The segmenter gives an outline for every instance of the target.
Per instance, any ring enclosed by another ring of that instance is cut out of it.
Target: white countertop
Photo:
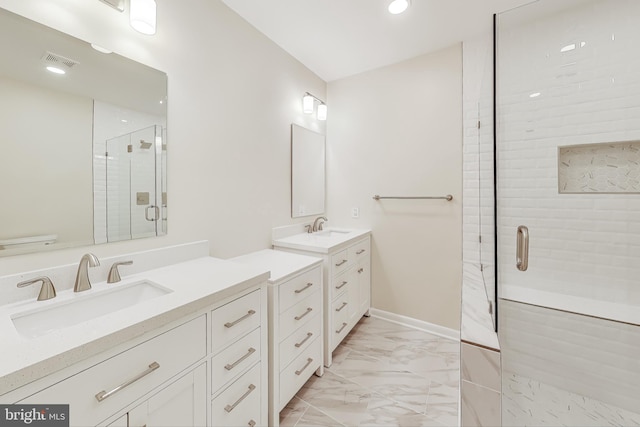
[[[301,271],[322,263],[322,258],[319,258],[269,249],[262,250],[230,259],[229,261],[236,262],[271,271],[271,276],[268,283],[273,284],[284,281]]]
[[[358,238],[366,236],[370,234],[372,230],[366,229],[345,229],[331,228],[323,232],[329,232],[333,230],[346,231],[343,233],[338,233],[328,236],[322,232],[308,233],[299,233],[287,237],[276,239],[272,241],[274,247],[279,247],[326,254],[332,251],[341,249],[341,247],[346,246],[354,240]]]
[[[22,301],[0,307],[0,333],[3,349],[0,353],[0,395],[66,367],[112,348],[231,296],[266,281],[270,275],[266,269],[244,265],[209,257],[203,257],[188,261],[127,276],[118,284],[94,283],[92,290],[84,291],[82,295],[143,280],[151,281],[172,290],[172,292],[115,312],[34,338],[27,338],[18,333],[12,324],[11,314],[34,307],[34,301]],[[58,297],[51,300],[36,302],[39,307],[77,297],[72,290],[58,292]]]

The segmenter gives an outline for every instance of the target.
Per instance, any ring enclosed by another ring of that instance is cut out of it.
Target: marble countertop
[[[318,265],[322,263],[322,258],[318,258],[314,257],[269,249],[262,250],[230,259],[229,261],[236,262],[271,271],[271,276],[268,283],[274,284],[284,281],[288,279],[297,273],[305,269]]]
[[[272,242],[274,247],[279,247],[326,254],[334,250],[338,250],[352,242],[354,240],[369,235],[372,231],[368,229],[347,229],[331,228],[322,232],[308,233],[304,232],[281,238],[275,239]],[[333,231],[333,234],[327,234]]]
[[[0,354],[0,395],[116,346],[245,290],[266,281],[269,276],[268,269],[244,265],[209,257],[203,257],[123,277],[122,281],[116,284],[94,283],[92,289],[78,294],[70,290],[59,292],[57,297],[51,300],[35,302],[31,300],[18,302],[0,307],[0,333],[3,350]],[[44,307],[102,290],[141,281],[147,280],[169,288],[171,292],[103,316],[32,338],[20,335],[12,324],[11,315],[35,307]]]

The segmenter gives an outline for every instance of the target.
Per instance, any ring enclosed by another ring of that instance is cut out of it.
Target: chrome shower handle
[[[522,225],[517,228],[516,249],[516,266],[518,270],[522,271],[526,271],[528,268],[529,237],[528,227]]]

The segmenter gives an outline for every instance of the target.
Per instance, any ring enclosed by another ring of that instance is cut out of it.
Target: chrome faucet
[[[95,267],[100,265],[98,258],[93,254],[87,252],[81,259],[79,264],[74,288],[74,292],[79,292],[91,289],[91,284],[89,278],[88,271],[88,267]]]
[[[23,281],[17,284],[17,287],[22,288],[42,281],[42,285],[37,299],[39,301],[50,299],[56,297],[56,292],[53,284],[49,277],[45,276],[41,276],[25,281]]]
[[[328,221],[326,217],[321,216],[317,218],[316,218],[313,224],[312,231],[314,232],[323,230],[323,223],[326,221]]]

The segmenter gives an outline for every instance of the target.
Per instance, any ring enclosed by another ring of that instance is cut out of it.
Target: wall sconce
[[[318,102],[317,113],[317,119],[323,121],[327,120],[327,105],[320,99],[313,95],[308,92],[306,92],[302,99],[303,105],[303,112],[306,114],[312,114],[314,110],[314,102],[316,101]]]
[[[130,26],[140,33],[147,35],[152,35],[156,33],[156,0],[129,0]],[[125,0],[99,0],[120,12],[124,12],[125,8],[124,4]]]

